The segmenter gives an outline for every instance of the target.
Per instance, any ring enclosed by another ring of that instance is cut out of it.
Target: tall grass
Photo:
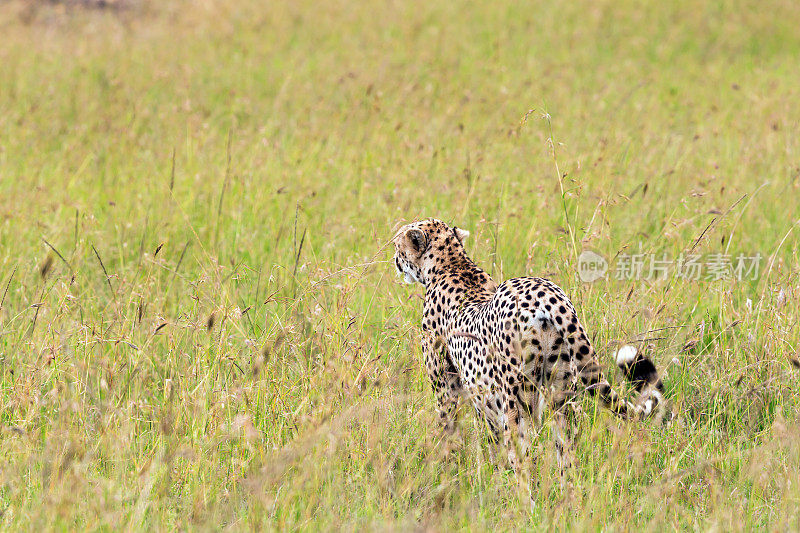
[[[127,2],[122,8],[96,9],[91,3],[5,2],[0,7],[0,523],[6,529],[451,529],[797,529],[800,479],[798,400],[798,232],[800,169],[797,3],[787,1],[726,3],[706,7],[683,1],[646,6],[636,2],[500,3],[245,2]],[[626,424],[590,408],[581,420],[576,463],[565,490],[560,489],[547,428],[534,440],[534,501],[521,496],[514,475],[492,463],[484,430],[465,406],[456,443],[441,442],[419,347],[420,290],[397,283],[386,244],[396,223],[433,215],[470,229],[469,253],[498,279],[521,275],[548,275],[570,294],[607,365],[615,342],[649,344],[679,418],[674,425]],[[695,281],[680,279],[579,281],[575,260],[584,248],[610,259],[625,253],[763,254],[758,280]]]

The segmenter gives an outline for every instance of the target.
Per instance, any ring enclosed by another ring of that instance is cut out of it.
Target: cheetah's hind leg
[[[560,408],[553,411],[552,427],[556,459],[560,474],[560,484],[562,491],[566,486],[567,476],[568,472],[574,464],[575,419],[571,404],[565,404]]]

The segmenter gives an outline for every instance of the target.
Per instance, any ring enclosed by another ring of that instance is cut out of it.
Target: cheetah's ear
[[[418,253],[422,254],[428,247],[428,241],[427,237],[425,233],[417,229],[412,229],[407,232],[407,236],[412,246]]]
[[[456,227],[454,227],[454,230],[457,237],[462,244],[463,244],[465,240],[469,237],[470,233],[469,231]]]

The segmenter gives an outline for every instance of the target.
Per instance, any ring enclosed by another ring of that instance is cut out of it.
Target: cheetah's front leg
[[[423,351],[427,372],[436,397],[437,407],[440,423],[445,435],[450,436],[455,432],[457,419],[457,409],[462,386],[457,370],[450,359],[445,343],[440,336],[436,336],[429,332],[423,332]]]

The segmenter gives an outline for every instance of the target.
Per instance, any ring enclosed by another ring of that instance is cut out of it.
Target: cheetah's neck
[[[438,319],[433,321],[431,329],[437,330],[441,329],[445,330],[449,329],[450,321],[457,317],[466,304],[482,304],[488,302],[497,290],[497,285],[488,274],[479,267],[464,253],[459,256],[452,257],[450,261],[437,264],[428,271],[429,281],[426,287],[425,305],[426,315],[436,315]]]

